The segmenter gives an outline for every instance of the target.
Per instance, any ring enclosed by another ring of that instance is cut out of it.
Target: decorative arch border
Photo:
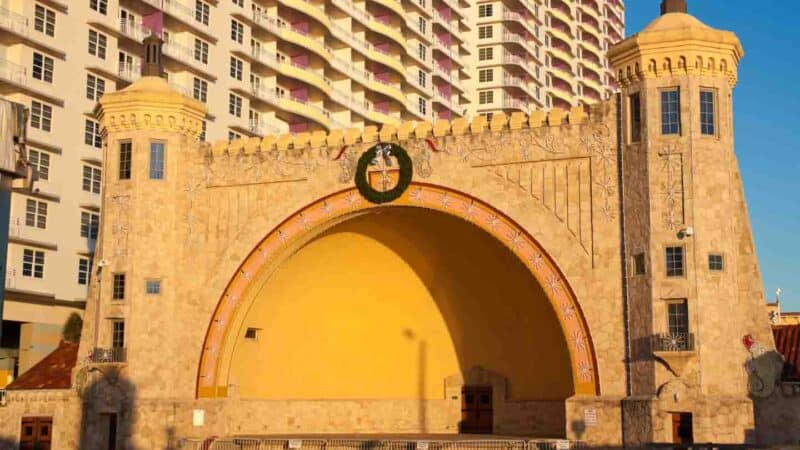
[[[228,284],[219,301],[208,327],[202,349],[197,377],[197,398],[225,396],[228,386],[220,386],[222,375],[223,352],[226,348],[230,325],[248,287],[260,270],[282,256],[299,238],[310,233],[316,228],[339,222],[348,216],[382,208],[399,206],[426,208],[450,214],[472,223],[492,235],[512,251],[526,266],[542,287],[556,314],[566,339],[570,356],[573,381],[577,395],[599,395],[599,382],[596,355],[587,324],[578,300],[566,278],[553,260],[527,231],[512,219],[485,202],[463,192],[432,184],[413,182],[401,197],[390,203],[378,205],[367,202],[355,188],[350,188],[319,199],[297,211],[273,229],[248,255]]]

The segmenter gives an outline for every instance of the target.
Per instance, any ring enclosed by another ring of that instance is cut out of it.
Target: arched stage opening
[[[510,434],[564,435],[565,400],[576,394],[596,394],[595,356],[577,300],[555,264],[537,244],[508,218],[467,195],[432,186],[412,185],[411,192],[390,206],[361,205],[347,190],[326,198],[298,212],[267,236],[244,262],[220,301],[206,337],[198,379],[198,397],[233,397],[246,401],[279,402],[295,412],[303,404],[323,415],[353,401],[370,414],[388,414],[388,418],[358,432],[490,432]],[[399,417],[410,407],[417,417],[406,423]],[[312,426],[304,432],[322,432]]]

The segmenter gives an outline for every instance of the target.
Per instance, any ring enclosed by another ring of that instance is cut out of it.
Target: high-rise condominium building
[[[606,58],[606,50],[624,37],[624,8],[622,0],[478,0],[476,7],[476,25],[474,34],[476,71],[472,80],[476,92],[473,106],[478,113],[529,111],[559,107],[567,109],[580,103],[593,103],[606,98],[616,88]]]
[[[31,160],[40,174],[36,193],[17,192],[13,197],[4,318],[4,337],[0,347],[0,388],[5,384],[4,375],[25,370],[57,345],[62,324],[71,311],[81,311],[92,269],[92,258],[100,215],[102,136],[92,113],[96,102],[106,92],[122,89],[140,76],[144,37],[154,29],[162,32],[165,75],[176,90],[210,105],[205,134],[209,140],[396,123],[406,120],[450,119],[492,110],[528,110],[548,107],[573,104],[582,98],[601,99],[609,85],[604,55],[607,44],[623,37],[620,0],[549,0],[506,0],[477,4],[470,0],[5,0],[0,13],[0,95],[31,108],[28,142]],[[19,360],[17,370],[7,361]]]

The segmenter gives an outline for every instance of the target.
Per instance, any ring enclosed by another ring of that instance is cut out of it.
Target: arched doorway
[[[563,403],[571,394],[597,394],[596,364],[591,343],[577,300],[557,266],[528,234],[510,219],[474,197],[440,187],[414,183],[405,195],[390,205],[377,207],[363,201],[354,190],[341,191],[304,208],[278,226],[251,252],[229,284],[208,329],[198,376],[198,397],[227,397],[231,386],[239,398],[270,400],[433,400],[455,399],[454,390],[475,383],[495,387],[494,398],[508,403],[494,421],[526,407],[512,402],[538,401]]]

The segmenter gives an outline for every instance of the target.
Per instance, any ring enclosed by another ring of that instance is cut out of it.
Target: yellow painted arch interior
[[[306,244],[283,262],[260,287],[235,337],[228,384],[235,385],[242,398],[279,399],[444,399],[444,379],[479,366],[507,377],[508,398],[520,400],[563,400],[575,393],[567,345],[558,321],[540,285],[514,254],[484,231],[461,219],[431,210],[398,207],[381,209],[339,223]],[[256,340],[245,339],[247,328],[258,329]]]

